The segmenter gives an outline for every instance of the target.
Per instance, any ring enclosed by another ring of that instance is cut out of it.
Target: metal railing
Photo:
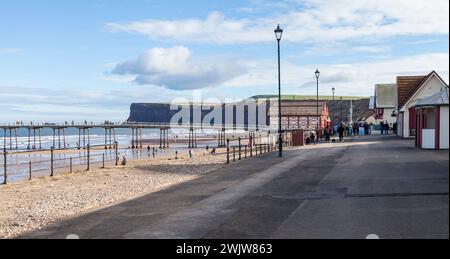
[[[83,171],[89,171],[97,167],[101,168],[105,168],[106,165],[118,165],[119,159],[118,145],[117,142],[111,150],[105,150],[103,145],[88,146],[84,149],[70,148],[72,149],[48,149],[35,152],[34,154],[39,153],[40,157],[45,156],[45,159],[34,160],[30,157],[29,161],[24,161],[23,158],[14,163],[8,162],[13,160],[13,156],[17,157],[22,155],[26,155],[30,156],[33,152],[28,151],[14,152],[9,153],[5,148],[1,154],[3,162],[3,184],[7,184],[9,180],[9,177],[16,176],[30,180],[34,177],[41,176],[53,176],[60,172],[67,172],[71,173]],[[27,172],[28,177],[25,176]],[[15,171],[12,170],[14,167]]]
[[[255,157],[266,153],[270,153],[278,150],[277,135],[269,134],[264,136],[251,136],[247,138],[227,139],[226,144],[226,162],[227,164],[249,158]],[[290,145],[290,142],[287,141],[282,143],[286,147]]]

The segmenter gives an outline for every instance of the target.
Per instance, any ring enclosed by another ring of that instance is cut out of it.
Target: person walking
[[[326,143],[329,143],[331,139],[331,130],[329,126],[327,125],[324,131],[324,134]]]
[[[385,126],[384,122],[380,122],[381,135],[384,135],[385,127]]]
[[[342,144],[344,142],[344,138],[345,128],[344,124],[340,124],[342,125],[338,128],[339,139]]]
[[[315,141],[315,136],[314,132],[311,132],[310,137],[311,144],[312,142],[314,145]]]

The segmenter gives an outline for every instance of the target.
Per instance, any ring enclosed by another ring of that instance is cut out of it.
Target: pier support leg
[[[107,143],[108,130],[106,127],[105,129],[104,143],[104,147],[105,151],[107,148],[108,150]]]
[[[63,137],[63,144],[65,150],[66,148],[66,142],[65,129],[62,129]]]
[[[83,149],[86,149],[86,130],[87,129],[83,128]]]
[[[61,129],[58,128],[58,149],[61,149]]]
[[[135,144],[135,138],[134,134],[135,134],[134,128],[131,128],[132,132],[131,143],[131,148],[134,149],[135,147],[134,142]]]
[[[77,147],[79,151],[81,148],[81,130],[82,129],[78,128],[78,140]]]
[[[10,150],[14,149],[12,147],[12,129],[9,129],[9,142]]]
[[[53,139],[52,147],[53,149],[56,148],[55,141],[55,129],[52,129],[53,135],[52,141]]]
[[[31,131],[28,127],[28,141],[27,150],[30,150],[31,148]]]
[[[140,129],[140,130],[140,147],[142,150],[143,146],[142,131],[142,129]]]
[[[112,149],[112,133],[113,129],[111,127],[109,130],[109,149]]]
[[[116,129],[113,129],[113,136],[114,146],[116,146],[116,141],[117,143],[116,138]]]
[[[38,135],[39,149],[40,151],[42,148],[41,133],[41,129],[39,127],[38,131]]]
[[[90,138],[90,130],[91,129],[87,128],[87,132],[88,144],[86,145],[90,146],[91,145]]]
[[[159,130],[159,148],[162,148],[162,136],[163,132],[162,131],[164,130],[160,129]]]
[[[5,127],[3,130],[4,132],[3,137],[4,143],[3,147],[4,145],[3,149],[6,150],[6,145],[7,131]]]
[[[37,129],[33,128],[33,145],[32,149],[35,150],[36,150],[36,130]]]
[[[14,129],[15,141],[15,148],[17,151],[18,147],[18,142],[17,129]]]
[[[167,130],[166,128],[167,134],[167,148],[171,147],[170,146],[170,142],[169,133],[170,133],[168,128]]]

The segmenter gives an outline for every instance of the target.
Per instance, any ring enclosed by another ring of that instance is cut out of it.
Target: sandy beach
[[[221,154],[214,155],[204,154],[199,150],[194,152],[194,158],[190,159],[186,152],[179,155],[179,159],[175,160],[172,155],[130,161],[127,166],[112,167],[74,174],[61,174],[54,177],[37,178],[30,181],[25,181],[8,185],[0,185],[0,238],[12,238],[23,233],[39,229],[44,226],[62,219],[134,198],[169,187],[173,185],[195,179],[213,171],[225,165],[227,155]]]

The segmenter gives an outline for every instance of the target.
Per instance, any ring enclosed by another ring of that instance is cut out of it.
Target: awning
[[[448,106],[449,104],[449,89],[446,87],[439,92],[434,95],[418,100],[417,100],[413,106],[414,108],[432,106]]]

